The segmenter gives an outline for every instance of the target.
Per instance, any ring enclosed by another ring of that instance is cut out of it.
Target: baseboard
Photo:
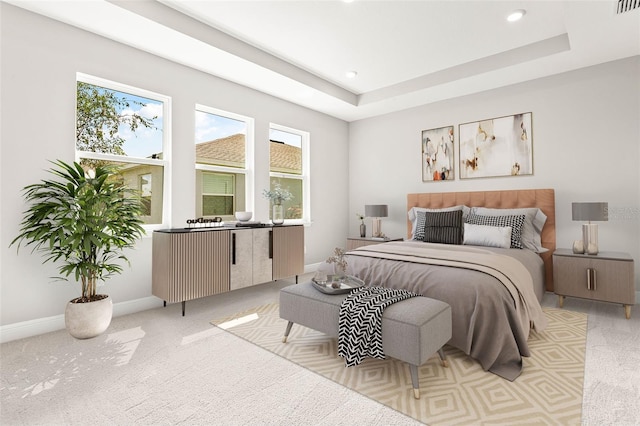
[[[64,314],[16,323],[3,326],[0,326],[0,343],[2,343],[60,330],[65,328]],[[116,317],[155,308],[162,306],[162,301],[155,296],[149,296],[144,298],[117,303],[113,307],[113,316]]]

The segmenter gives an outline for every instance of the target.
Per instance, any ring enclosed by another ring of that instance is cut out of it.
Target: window
[[[284,201],[285,219],[302,220],[310,223],[309,192],[309,133],[271,123],[270,130],[270,187],[272,191],[277,183],[284,189],[288,190],[293,196],[292,200]]]
[[[235,211],[252,211],[253,203],[253,189],[251,176],[253,165],[253,120],[250,118],[200,105],[197,105],[195,115],[196,199],[196,212],[199,217],[220,217],[224,220],[233,219]]]
[[[78,73],[77,78],[76,130],[76,158],[86,169],[98,164],[115,164],[121,168],[120,178],[130,187],[139,191],[145,208],[143,220],[151,228],[165,226],[169,223],[168,212],[169,197],[164,194],[164,182],[169,171],[168,160],[164,153],[168,152],[169,138],[169,130],[170,98],[144,90]]]

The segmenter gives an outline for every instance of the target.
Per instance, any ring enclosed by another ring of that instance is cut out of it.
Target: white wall
[[[556,196],[557,246],[570,248],[573,240],[581,239],[581,224],[571,220],[571,203],[578,201],[605,201],[609,203],[610,221],[599,223],[600,250],[629,252],[635,260],[636,289],[640,289],[640,58],[634,57],[551,77],[351,123],[350,128],[350,203],[349,226],[351,235],[357,235],[358,221],[354,214],[363,212],[364,204],[389,204],[390,217],[383,219],[383,232],[390,236],[406,237],[406,193],[418,192],[474,191],[531,188],[554,188]],[[458,163],[455,181],[435,182],[422,182],[421,167],[421,130],[455,125],[455,159],[459,161],[457,136],[459,124],[522,112],[533,112],[533,128],[534,175],[524,176],[460,180]]]
[[[306,252],[305,263],[312,264],[324,260],[337,244],[343,246],[348,224],[344,219],[348,213],[347,193],[348,123],[180,65],[0,2],[1,20],[1,62],[2,66],[0,179],[2,212],[0,219],[0,325],[4,326],[55,317],[63,313],[66,302],[79,294],[79,286],[63,282],[53,283],[47,278],[58,274],[51,264],[41,265],[42,257],[23,248],[16,255],[16,248],[8,246],[17,233],[25,205],[20,192],[23,187],[47,176],[48,160],[61,159],[72,162],[74,154],[76,72],[81,72],[167,95],[172,98],[172,179],[170,183],[172,202],[172,226],[183,227],[187,218],[195,217],[194,150],[194,106],[201,104],[255,118],[256,152],[256,219],[268,219],[268,201],[259,195],[268,185],[268,128],[270,122],[307,131],[311,134],[311,155],[312,225],[305,228]],[[116,305],[145,300],[144,306],[162,301],[151,298],[151,236],[146,236],[129,255],[133,267],[109,281],[104,291],[112,296]]]

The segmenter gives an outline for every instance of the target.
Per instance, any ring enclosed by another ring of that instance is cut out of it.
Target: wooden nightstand
[[[392,238],[384,240],[380,239],[376,239],[371,237],[347,237],[347,250],[351,250],[358,247],[377,244],[393,241],[403,241],[403,238]]]
[[[634,267],[634,262],[629,254],[620,252],[601,252],[596,255],[574,254],[570,249],[558,249],[553,254],[554,292],[559,296],[559,307],[563,307],[564,296],[568,296],[623,304],[626,318],[629,319],[631,315],[631,306],[635,304]]]

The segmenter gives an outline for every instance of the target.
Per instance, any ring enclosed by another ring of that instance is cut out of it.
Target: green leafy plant
[[[85,171],[81,165],[75,162],[71,165],[58,160],[51,163],[57,166],[48,171],[58,179],[43,180],[39,183],[26,186],[23,190],[25,199],[29,205],[24,215],[19,234],[10,244],[33,246],[33,251],[43,252],[45,257],[44,263],[63,261],[59,267],[60,279],[65,280],[71,275],[82,284],[82,296],[72,302],[88,302],[101,299],[96,293],[98,281],[104,281],[112,275],[123,271],[118,261],[130,263],[123,253],[124,248],[130,248],[145,232],[141,225],[143,221],[140,217],[143,207],[138,193],[124,184],[115,166],[99,165],[93,170]]]
[[[273,190],[263,190],[263,196],[268,199],[274,204],[280,204],[284,201],[288,201],[293,199],[293,195],[288,189],[282,188],[280,183],[273,183]]]

